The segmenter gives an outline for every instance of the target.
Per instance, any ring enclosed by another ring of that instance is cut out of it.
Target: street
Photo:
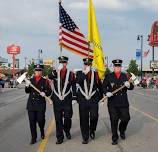
[[[0,152],[158,152],[158,46],[158,0],[144,0],[140,1],[134,0],[57,0],[17,0],[13,1],[9,0],[2,0],[0,6],[0,31],[1,35],[0,44]],[[109,99],[108,108],[107,105],[107,99]]]
[[[38,129],[38,143],[32,146],[29,145],[30,139],[30,133],[28,120],[26,108],[27,99],[28,95],[26,95],[23,88],[19,88],[12,91],[5,92],[0,94],[0,136],[1,134],[0,143],[0,152],[40,152],[44,151],[49,152],[66,152],[70,151],[74,152],[88,152],[86,151],[95,152],[153,152],[157,152],[158,146],[157,142],[158,136],[158,98],[158,90],[152,89],[145,89],[137,88],[133,91],[129,92],[129,98],[131,106],[131,120],[128,127],[127,132],[127,138],[125,141],[119,140],[119,144],[116,146],[111,145],[111,138],[109,117],[106,105],[100,106],[100,113],[97,131],[96,132],[96,138],[94,141],[90,141],[88,145],[82,145],[81,141],[82,141],[79,124],[78,107],[77,103],[74,106],[74,111],[72,129],[71,131],[72,135],[72,141],[65,140],[62,145],[56,145],[55,142],[56,141],[55,134],[55,124],[53,116],[53,108],[47,103],[47,112],[46,116],[47,120],[46,125],[46,139],[42,141],[40,139],[40,134]]]

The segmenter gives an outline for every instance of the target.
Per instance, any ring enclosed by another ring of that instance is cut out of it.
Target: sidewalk
[[[13,91],[19,89],[17,88],[0,88],[0,93],[8,92]]]
[[[8,92],[13,91],[20,89],[24,89],[25,85],[24,84],[20,84],[15,88],[0,88],[0,93]]]
[[[152,88],[147,88],[145,89],[141,88],[137,87],[139,88],[136,87],[135,88],[132,92],[135,94],[140,95],[142,96],[151,98],[156,100],[157,102],[158,98],[158,89]]]
[[[158,95],[157,92],[158,94],[158,89],[156,88],[147,88],[135,87],[135,90],[140,91],[141,91],[154,94],[154,95]]]

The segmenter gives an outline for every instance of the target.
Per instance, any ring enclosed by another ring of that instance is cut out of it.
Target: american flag
[[[80,30],[71,18],[64,9],[61,4],[60,2],[59,4],[59,8],[60,22],[59,39],[59,43],[62,47],[67,49],[74,53],[75,53],[84,57],[94,58],[93,57],[93,51],[89,46],[89,44],[85,37],[81,32]]]
[[[148,55],[150,51],[150,50],[146,51],[144,53],[144,57],[145,59]]]

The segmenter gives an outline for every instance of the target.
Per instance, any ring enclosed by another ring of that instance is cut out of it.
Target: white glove
[[[76,104],[78,102],[76,100],[72,100],[72,105]]]
[[[42,92],[39,94],[43,97],[45,97],[47,95],[43,92]]]
[[[112,97],[114,95],[110,92],[107,92],[106,95],[108,98]]]
[[[58,70],[61,70],[63,68],[63,64],[60,63],[58,67]]]
[[[84,75],[85,74],[89,74],[88,73],[90,70],[90,66],[87,66],[85,70],[83,70]]]
[[[26,82],[25,86],[28,87],[30,86],[31,82],[31,81],[26,79],[25,82]]]
[[[130,88],[130,84],[127,80],[124,84],[127,88]]]

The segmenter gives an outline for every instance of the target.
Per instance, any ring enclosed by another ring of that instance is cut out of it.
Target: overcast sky
[[[24,65],[24,57],[28,57],[30,59],[37,58],[37,50],[42,47],[43,51],[43,57],[56,59],[59,55],[58,36],[59,21],[58,8],[58,0],[1,0],[0,7],[0,55],[7,58],[11,60],[11,58],[6,52],[6,47],[11,44],[15,44],[20,45],[22,49],[21,54],[17,56],[21,61],[21,65]],[[96,9],[96,14],[102,39],[104,51],[106,56],[109,56],[110,63],[113,58],[120,58],[124,60],[124,64],[128,64],[130,59],[135,58],[135,52],[136,48],[140,48],[140,42],[137,42],[137,34],[144,34],[144,51],[150,49],[147,40],[147,36],[150,32],[151,26],[154,21],[158,19],[158,0],[113,0],[94,0],[94,4]],[[63,0],[63,6],[84,34],[87,36],[87,18],[88,0]],[[71,68],[77,68],[81,66],[81,62],[82,58],[71,53],[64,49],[63,54],[70,57]],[[152,53],[150,52],[149,56],[145,60],[145,64],[148,65],[151,58]],[[157,59],[158,51],[156,48],[155,51],[155,55]]]

